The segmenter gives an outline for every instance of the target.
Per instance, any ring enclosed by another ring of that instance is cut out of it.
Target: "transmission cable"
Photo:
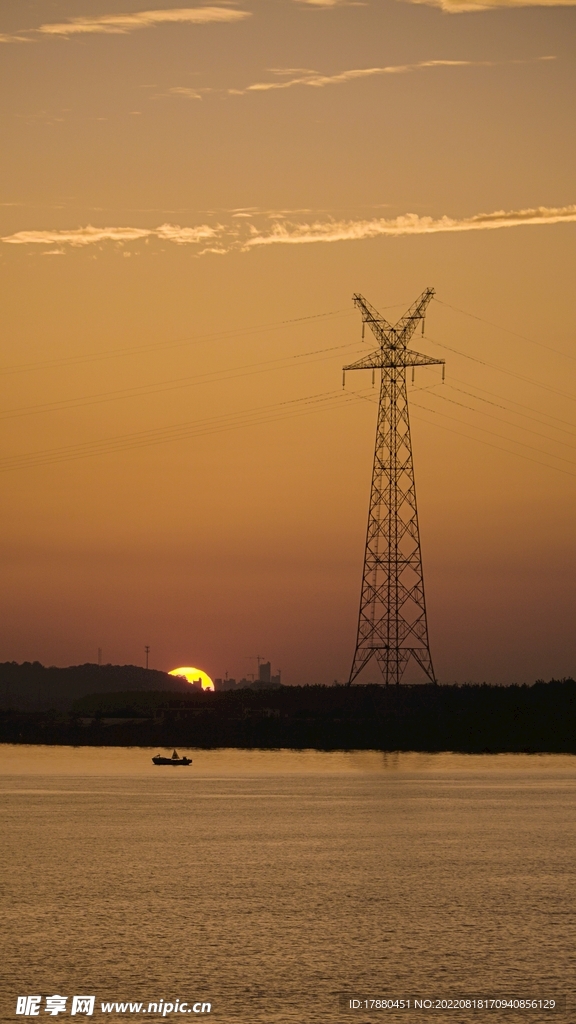
[[[573,437],[575,435],[576,425],[569,421],[558,418],[549,413],[521,404],[510,398],[511,404],[527,410],[536,416],[523,412],[519,412],[509,406],[503,404],[495,401],[454,386],[451,382],[446,382],[446,386],[457,392],[465,394],[474,399],[508,411],[513,415],[523,417],[547,426],[554,430],[566,433]],[[465,384],[489,395],[492,395],[492,399],[502,397],[484,389],[478,387],[478,386],[451,376],[450,381],[455,380],[459,383]],[[536,417],[539,415],[551,421],[555,420],[559,423],[565,424],[564,427],[556,426],[553,422],[547,423],[543,420]],[[570,427],[569,431],[565,428]]]
[[[426,419],[416,415],[414,418],[428,424],[433,424],[444,430],[448,431],[454,434],[501,451],[513,456],[526,460],[576,479],[576,474],[547,462],[543,462],[520,452],[515,452],[489,441],[469,435],[463,431],[448,427],[444,424]],[[446,415],[441,412],[440,415]]]
[[[204,420],[194,420],[159,428],[154,428],[92,441],[25,453],[0,459],[0,472],[40,466],[135,449],[243,427],[256,426],[314,412],[315,408],[301,410],[300,406],[317,406],[328,403],[341,405],[350,401],[350,395],[343,396],[342,391],[338,390],[320,393],[222,416],[210,417]],[[289,407],[282,411],[282,406]]]
[[[559,441],[525,426],[518,426],[492,413],[482,411],[477,409],[472,406],[437,392],[433,392],[434,396],[478,414],[483,415],[516,429],[531,433],[555,444],[559,443],[572,449],[576,450],[576,445],[570,443],[565,441]],[[511,438],[507,439],[517,444],[525,443],[516,441]],[[480,430],[485,428],[476,428]]]
[[[576,474],[547,462],[543,462],[521,452],[514,451],[473,435],[468,434],[461,430],[456,430],[437,421],[436,417],[443,416],[459,422],[457,418],[437,410],[432,410],[412,400],[409,407],[416,406],[431,413],[435,419],[429,420],[417,415],[414,418],[428,424],[437,426],[444,430],[503,452],[512,456],[536,463],[536,464],[572,477],[576,478]],[[359,399],[368,401],[374,404],[378,404],[378,399],[372,396],[364,395],[359,392],[348,392]],[[472,429],[483,429],[477,428],[472,425]],[[507,438],[501,438],[505,440],[512,440]],[[501,435],[495,434],[495,436],[501,437]],[[546,455],[538,449],[534,449]]]
[[[207,343],[212,340],[231,340],[238,337],[286,328],[320,319],[341,318],[355,315],[355,310],[337,310],[330,312],[316,314],[248,327],[209,333],[202,335],[192,335],[182,339],[110,350],[84,355],[63,356],[52,359],[0,367],[0,376],[25,372],[52,367],[56,368],[119,357],[135,355],[150,351],[156,351]]]
[[[518,379],[547,391],[576,402],[576,396],[517,373],[499,366],[498,365],[471,355],[444,343],[438,341],[427,335],[428,340],[440,347],[477,363]]]
[[[534,446],[521,441],[517,441],[509,437],[504,436],[488,428],[475,425],[470,425],[475,429],[488,433],[501,438],[509,442],[529,449],[545,455],[549,454]],[[558,455],[550,455],[550,457],[570,464],[576,466],[576,462]],[[429,412],[438,412],[417,402],[412,403]],[[454,404],[462,406],[465,408],[472,408],[454,400],[445,398],[444,400],[452,402]],[[447,413],[440,413],[450,419],[455,419],[459,422],[456,418]]]
[[[536,341],[533,339],[474,314],[463,310],[433,296],[433,300],[439,304],[459,313],[479,321],[528,342],[533,345],[567,358],[572,359],[576,359],[576,355],[559,350],[542,342]]]
[[[282,356],[249,364],[245,364],[226,370],[213,370],[200,374],[171,379],[153,384],[143,385],[101,393],[91,396],[85,396],[48,403],[12,409],[0,415],[0,420],[10,419],[47,412],[62,411],[131,398],[137,398],[185,388],[231,380],[279,369],[288,369],[295,360],[306,359],[305,365],[333,358],[329,355],[321,355],[319,359],[307,358],[322,353],[332,353],[339,350],[356,347],[356,343],[347,343],[343,345],[332,346],[290,356]],[[287,365],[274,365],[282,363]]]

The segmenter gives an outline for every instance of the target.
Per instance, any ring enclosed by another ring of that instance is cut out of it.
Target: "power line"
[[[438,422],[437,417],[442,416],[453,420],[457,423],[461,422],[457,418],[438,410],[433,410],[412,400],[412,405],[431,413],[436,418],[432,420],[423,418],[419,416],[415,417],[425,423],[439,427],[454,434],[501,451],[512,456],[533,462],[548,469],[576,478],[576,474],[547,462],[542,461],[517,451],[512,450],[466,433],[461,430],[456,430]],[[376,404],[377,399],[371,395],[364,395],[360,392],[347,392],[356,398]],[[508,440],[514,444],[522,444],[498,434],[494,435],[503,440]],[[470,424],[472,429],[482,429]],[[428,389],[415,389],[419,391]],[[540,454],[547,455],[542,451]]]
[[[542,455],[549,455],[536,447],[508,437],[503,438],[510,443],[525,447]],[[479,430],[497,437],[503,436],[485,427],[473,425],[473,429]],[[438,411],[416,402],[414,404],[426,411],[434,413]],[[576,467],[576,463],[561,456],[550,456],[568,463]],[[439,414],[460,423],[455,416],[442,412]]]
[[[451,305],[442,300],[435,298],[436,302],[452,310],[479,321],[511,335],[528,342],[533,345],[567,358],[572,359],[576,359],[576,355],[562,351],[507,328],[474,314]]]
[[[341,404],[341,399],[364,400],[373,403],[377,400],[372,394],[340,390],[308,396],[282,403],[278,403],[223,417],[217,417],[122,435],[81,444],[27,453],[0,460],[0,472],[29,468],[134,450],[138,448],[173,442],[243,427],[257,426],[319,411],[318,406],[325,402],[324,407]],[[427,423],[434,422],[443,429],[507,453],[571,476],[575,475],[554,465],[531,457],[446,426],[438,422],[425,419]],[[413,404],[437,417],[442,416],[461,422],[441,411],[430,409],[413,401]],[[273,415],[272,410],[278,410],[282,405],[293,406],[290,410],[280,415]],[[300,411],[296,405],[314,403],[317,408]],[[494,434],[502,439],[522,447],[522,442]],[[430,391],[432,387],[414,389],[418,391]],[[478,412],[472,407],[468,407],[472,412]]]
[[[0,460],[0,469],[4,471],[114,453],[148,445],[160,444],[240,426],[249,426],[308,413],[314,410],[299,410],[300,405],[322,402],[338,404],[337,396],[343,397],[341,392],[327,392],[233,414],[122,435],[81,444],[33,452]],[[314,362],[332,358],[331,353],[350,347],[348,343],[239,366],[223,371],[213,371],[135,387],[11,410],[0,417],[6,419],[43,412],[73,409],[93,404],[149,395],[286,368],[300,360]],[[114,351],[60,361],[56,360],[0,370],[4,373],[50,365],[61,365],[134,354],[146,350],[207,342],[211,339],[241,337],[252,332],[265,331],[321,319],[349,315],[347,311],[338,310],[225,332],[219,332],[178,342]],[[470,398],[567,434],[574,436],[574,427],[570,422],[512,400],[512,404],[533,414],[529,415],[502,403],[500,396],[476,385],[467,385],[492,397],[487,398],[454,386],[451,382],[447,387]],[[567,393],[429,338],[433,343],[468,359],[573,401],[575,397]],[[475,407],[438,393],[435,384],[418,390],[431,390],[434,395],[470,411],[487,416],[514,429],[526,429]],[[510,443],[544,454],[541,449],[472,424],[474,430],[483,430]],[[508,330],[456,307],[448,307],[502,330]],[[499,449],[545,466],[549,465],[506,448]],[[528,431],[548,441],[559,442],[534,430]],[[280,416],[273,414],[272,410],[279,410],[284,406],[291,408]],[[444,416],[449,415],[420,405],[423,410]],[[347,396],[371,399],[358,393],[346,392]],[[543,416],[565,426],[558,426],[541,420]],[[500,447],[478,438],[471,438],[494,447]],[[558,456],[551,456],[571,464],[570,460]],[[559,441],[566,447],[574,448],[569,442]],[[553,464],[548,466],[566,473]]]
[[[86,355],[78,355],[0,367],[0,375],[5,375],[26,372],[53,367],[56,368],[108,359],[141,354],[148,351],[156,351],[207,343],[213,340],[231,340],[237,337],[291,327],[315,320],[348,317],[354,314],[349,310],[338,310],[330,312],[316,314],[232,330],[215,332],[202,335],[194,335],[178,340],[157,342],[146,345],[135,346]]]
[[[316,406],[324,404],[341,405],[349,401],[350,397],[339,390],[321,393],[223,416],[211,417],[204,420],[189,421],[160,428],[145,430],[77,444],[36,451],[0,459],[0,472],[31,468],[128,451],[244,427],[256,426],[315,412],[316,408],[300,410],[299,406],[305,405]],[[290,407],[281,411],[282,406]]]
[[[139,386],[54,402],[13,409],[0,415],[0,420],[10,419],[47,412],[67,410],[114,401],[147,396],[190,387],[236,379],[277,369],[287,369],[294,361],[306,359],[305,365],[331,358],[329,355],[322,355],[320,359],[308,358],[319,354],[336,352],[351,347],[350,342],[342,345],[328,347],[290,356],[283,356],[268,360],[262,360],[255,363],[246,364],[223,371],[219,370],[206,371],[205,373],[172,379],[154,384]]]
[[[502,402],[496,402],[460,388],[456,388],[451,382],[447,386],[456,391],[466,394],[476,400],[504,409],[514,415],[523,417],[546,426],[547,425],[552,429],[566,433],[573,437],[576,431],[576,425],[566,420],[561,419],[550,414],[519,403],[512,399],[510,400],[511,404],[517,406],[521,409],[526,409],[528,412],[536,415],[529,415],[524,412],[519,412],[512,408],[502,404]],[[485,394],[492,395],[492,399],[502,397],[475,385],[471,385],[464,381],[460,381],[459,378],[452,377],[451,380],[455,380],[459,383],[467,384],[478,391],[483,391]],[[548,425],[542,418],[538,419],[537,416],[545,417],[551,421],[555,420],[558,423],[564,424],[564,426],[556,426],[552,421]],[[566,429],[567,425],[570,429]]]
[[[526,455],[520,452],[515,452],[481,438],[477,438],[458,430],[448,427],[444,424],[428,420],[418,416],[416,418],[429,425],[432,423],[442,429],[450,432],[454,434],[501,451],[513,456],[526,460],[576,479],[576,474],[569,471]],[[448,414],[433,412],[433,415],[446,415]],[[421,406],[419,408],[426,408]]]
[[[451,346],[447,345],[436,340],[427,335],[428,340],[442,348],[464,357],[472,361],[518,379],[535,386],[568,399],[576,403],[576,396],[540,382],[502,367],[490,362],[471,355]]]
[[[434,396],[451,403],[471,411],[475,413],[479,413],[497,421],[505,424],[514,428],[514,424],[509,424],[506,420],[491,413],[486,413],[476,409],[472,406],[466,404],[460,401],[448,397],[439,393],[435,393]],[[548,436],[532,430],[526,427],[521,428],[515,428],[527,431],[554,443],[561,443],[576,450],[576,445],[571,445],[566,442],[558,442]],[[519,444],[537,451],[542,451],[529,445],[524,442],[518,441],[512,438],[506,438],[512,443]],[[571,460],[558,456],[552,456],[575,465]],[[475,429],[484,430],[488,428],[475,427]]]

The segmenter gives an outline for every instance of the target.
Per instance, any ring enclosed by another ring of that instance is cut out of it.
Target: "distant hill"
[[[25,663],[8,662],[0,664],[0,708],[28,711],[70,710],[74,702],[87,694],[98,692],[115,693],[125,691],[179,691],[185,693],[190,691],[190,684],[171,676],[167,673],[131,665],[107,665],[87,664],[63,668],[43,666],[40,662]]]

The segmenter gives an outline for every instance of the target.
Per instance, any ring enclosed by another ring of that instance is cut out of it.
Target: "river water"
[[[191,768],[152,767],[151,751],[134,748],[79,748],[0,745],[3,898],[1,1020],[31,1020],[15,1014],[17,996],[42,995],[38,1019],[87,1022],[88,1015],[69,1016],[73,995],[95,995],[94,1021],[157,1021],[161,1012],[102,1012],[102,1002],[187,1003],[191,1021],[201,1001],[211,1003],[210,1019],[241,1024],[400,1021],[576,1021],[576,758],[567,756],[346,753],[219,750],[190,752]],[[567,1010],[402,1010],[375,1008],[344,1013],[339,999],[567,998]],[[66,1012],[46,1016],[45,997],[67,996]],[[164,1017],[173,1024],[186,1018],[171,1010]]]

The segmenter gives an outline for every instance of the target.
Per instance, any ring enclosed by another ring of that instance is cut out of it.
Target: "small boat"
[[[152,758],[152,762],[156,765],[180,765],[187,766],[191,764],[193,760],[184,756],[180,757],[175,749],[171,758],[164,757],[159,754]]]

